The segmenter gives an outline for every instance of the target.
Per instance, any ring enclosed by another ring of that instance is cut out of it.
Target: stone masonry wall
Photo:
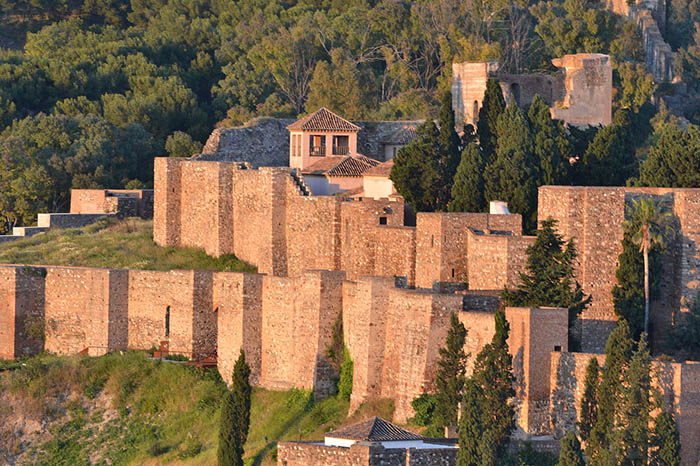
[[[550,216],[558,221],[557,228],[566,239],[574,238],[579,255],[576,273],[585,293],[593,295],[591,306],[582,314],[581,325],[583,351],[602,352],[609,333],[614,326],[615,318],[611,292],[616,282],[615,272],[618,266],[618,257],[622,250],[623,222],[626,203],[632,198],[649,197],[665,201],[672,210],[677,231],[676,239],[669,243],[666,253],[662,259],[664,271],[660,295],[651,305],[653,331],[662,335],[666,334],[671,325],[678,321],[695,301],[700,283],[697,278],[697,271],[700,267],[700,254],[697,247],[700,241],[700,217],[697,213],[700,205],[700,191],[691,189],[649,188],[555,187],[540,187],[538,200],[539,218]],[[656,344],[664,343],[660,337]]]
[[[679,429],[681,444],[681,465],[686,466],[695,466],[700,458],[700,396],[700,363],[696,362],[676,363],[654,360],[652,370],[655,375],[653,383],[661,391],[664,409],[672,409]],[[597,358],[600,365],[604,366],[604,355],[581,353],[552,352],[551,357],[550,380],[551,391],[550,414],[553,435],[557,438],[563,437],[568,431],[573,429],[580,413],[580,402],[583,395],[586,368],[592,358]]]
[[[153,217],[153,190],[116,190],[94,189],[72,189],[71,194],[70,213],[87,214],[103,213],[108,214],[116,214],[122,217],[139,217],[148,219]]]
[[[512,288],[520,283],[520,273],[525,270],[527,256],[526,251],[528,247],[534,243],[535,238],[530,236],[516,236],[508,234],[485,234],[479,231],[469,230],[467,234],[468,242],[468,277],[470,289],[487,290],[500,290],[505,287]]]
[[[229,162],[202,162],[161,158],[156,161],[154,236],[155,243],[165,246],[187,246],[198,247],[215,256],[232,253],[241,259],[256,265],[260,272],[280,276],[296,277],[310,269],[343,270],[351,277],[377,275],[404,278],[407,284],[431,289],[437,281],[464,286],[467,273],[467,228],[521,235],[521,219],[520,215],[460,214],[419,214],[418,227],[404,227],[404,206],[401,202],[385,200],[347,200],[333,196],[305,196],[301,194],[289,173],[283,168],[263,168],[254,170]],[[520,270],[519,252],[509,251],[508,257],[513,257],[512,270]]]
[[[0,268],[0,359],[13,359],[38,353],[44,349],[44,269],[25,266],[5,266]]]

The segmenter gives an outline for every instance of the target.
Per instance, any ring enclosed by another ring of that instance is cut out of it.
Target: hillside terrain
[[[126,268],[150,270],[195,269],[237,272],[255,272],[256,268],[229,254],[216,259],[195,248],[164,248],[156,245],[152,238],[153,221],[133,218],[122,220],[104,220],[83,228],[48,231],[25,239],[0,245],[0,263],[95,267],[106,268]]]
[[[145,352],[112,353],[98,358],[79,356],[62,358],[48,355],[41,355],[18,362],[0,362],[0,439],[0,464],[22,465],[147,464],[215,465],[218,440],[219,411],[226,388],[216,369],[201,369],[176,362],[153,360]],[[347,418],[348,402],[333,396],[315,404],[310,392],[299,390],[280,392],[254,389],[251,413],[251,429],[246,446],[246,465],[276,465],[276,442],[281,440],[320,439],[327,430],[375,415],[391,418],[393,407],[391,402],[381,400],[360,408],[353,416]]]

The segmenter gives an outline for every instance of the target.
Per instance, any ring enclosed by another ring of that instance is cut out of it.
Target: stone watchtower
[[[452,68],[452,88],[453,108],[457,125],[468,124],[476,126],[488,78],[498,79],[507,103],[513,102],[522,107],[528,107],[535,95],[540,95],[550,107],[553,118],[561,119],[568,124],[581,125],[608,125],[612,120],[612,68],[609,55],[601,54],[574,54],[552,60],[553,64],[561,70],[556,75],[542,74],[509,74],[500,72],[498,62],[492,61],[472,63],[453,63]]]
[[[287,129],[290,133],[290,152],[289,167],[303,170],[325,157],[330,156],[345,156],[357,154],[357,134],[361,128],[323,107],[315,112],[289,125]]]

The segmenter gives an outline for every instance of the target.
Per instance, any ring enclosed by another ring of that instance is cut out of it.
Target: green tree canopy
[[[246,362],[244,353],[241,348],[239,357],[235,364],[231,389],[226,395],[221,414],[220,422],[218,452],[217,456],[219,466],[243,466],[244,446],[247,438],[250,423],[251,389],[249,380],[250,374],[250,369]]]
[[[459,321],[456,313],[451,313],[450,318],[450,326],[446,339],[445,346],[439,349],[440,358],[437,363],[438,367],[435,381],[436,389],[435,397],[436,401],[435,415],[440,426],[457,426],[458,411],[466,378],[465,373],[468,355],[464,351],[464,347],[467,331],[463,324]]]
[[[448,207],[450,212],[483,212],[486,208],[486,202],[484,196],[484,190],[483,171],[485,167],[484,157],[478,145],[474,143],[470,143],[466,147],[463,152],[454,180],[451,191],[452,197]]]

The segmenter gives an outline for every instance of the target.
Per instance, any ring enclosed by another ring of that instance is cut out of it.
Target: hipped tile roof
[[[392,168],[394,165],[394,158],[387,161],[379,164],[368,170],[363,173],[363,176],[374,176],[389,177],[391,173]]]
[[[362,176],[364,172],[378,165],[380,162],[360,154],[355,155],[343,156],[329,156],[323,157],[318,161],[313,164],[302,171],[303,174],[312,175],[345,176]]]
[[[288,130],[323,131],[357,132],[362,128],[341,117],[324,107],[315,112],[287,126]]]
[[[392,133],[385,139],[381,142],[388,145],[404,145],[410,143],[418,138],[415,126],[405,125],[407,126],[403,126]]]
[[[400,428],[393,424],[378,417],[374,417],[358,423],[326,433],[326,437],[337,438],[360,441],[394,441],[417,440],[424,440],[421,436]]]

